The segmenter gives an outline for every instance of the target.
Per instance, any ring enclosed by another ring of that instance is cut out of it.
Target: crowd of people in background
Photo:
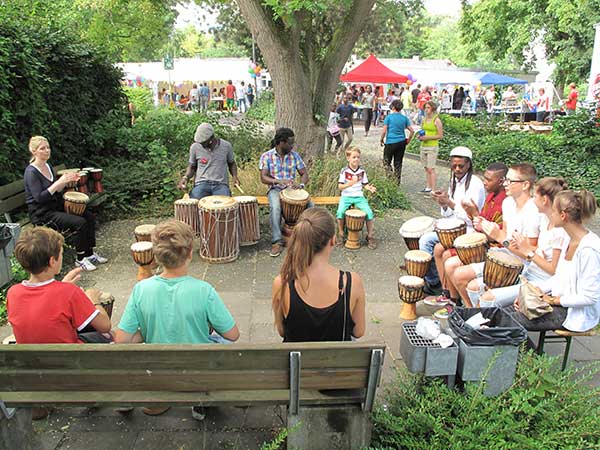
[[[243,81],[234,84],[232,80],[228,80],[226,85],[217,87],[210,88],[207,82],[194,83],[187,94],[180,92],[175,88],[169,89],[164,87],[159,94],[158,103],[165,106],[174,106],[185,111],[206,111],[210,108],[220,111],[226,110],[230,112],[234,111],[245,112],[251,107],[254,102],[255,96],[255,88],[251,83],[247,83]]]

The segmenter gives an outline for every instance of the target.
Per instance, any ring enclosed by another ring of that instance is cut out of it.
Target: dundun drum
[[[198,205],[200,220],[200,256],[207,261],[214,263],[225,263],[234,261],[239,255],[239,243],[238,220],[239,204],[234,198],[225,196],[207,196],[198,201]]]
[[[196,237],[200,236],[200,222],[198,204],[198,199],[191,198],[186,194],[183,198],[175,201],[174,204],[174,218],[187,224],[192,228]]]
[[[303,189],[297,189],[287,188],[281,191],[280,195],[282,215],[286,223],[291,226],[295,225],[300,215],[306,208],[309,202],[310,197],[307,191]]]
[[[419,216],[405,221],[400,229],[400,234],[403,238],[409,250],[419,250],[419,238],[427,232],[433,231],[434,227],[435,219],[428,216]]]
[[[254,245],[259,241],[260,237],[259,223],[258,206],[258,201],[256,197],[252,196],[237,196],[233,198],[239,203],[239,222],[240,246]]]

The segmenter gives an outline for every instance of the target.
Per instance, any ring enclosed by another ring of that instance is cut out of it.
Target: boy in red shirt
[[[232,80],[228,80],[228,83],[225,89],[226,93],[226,102],[227,108],[230,112],[233,111],[235,104],[236,95],[236,91],[235,87],[232,82]]]
[[[64,238],[60,233],[45,227],[33,227],[22,232],[15,246],[15,256],[24,269],[30,273],[29,279],[11,287],[7,294],[8,319],[11,324],[17,344],[71,343],[81,343],[85,342],[102,343],[111,341],[110,335],[111,321],[103,307],[99,303],[100,292],[96,289],[85,292],[74,284],[80,277],[80,268],[70,271],[61,282],[54,279],[62,268]],[[80,333],[88,324],[98,331],[89,333]]]

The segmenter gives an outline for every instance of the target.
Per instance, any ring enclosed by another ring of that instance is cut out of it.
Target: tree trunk
[[[305,32],[305,40],[311,39],[310,30],[300,29],[302,23],[311,22],[300,20],[300,16],[296,17],[296,22],[292,25],[285,24],[281,21],[275,21],[271,10],[264,6],[262,0],[236,0],[241,12],[260,48],[272,79],[276,110],[275,127],[287,127],[294,130],[298,149],[309,161],[323,153],[326,132],[325,127],[329,112],[329,108],[334,99],[335,91],[342,69],[350,54],[367,21],[375,0],[355,0],[332,26],[334,30],[333,37],[326,49],[317,48],[313,42],[301,43],[301,31]],[[315,48],[317,54],[326,53],[321,57],[313,57],[307,49]]]

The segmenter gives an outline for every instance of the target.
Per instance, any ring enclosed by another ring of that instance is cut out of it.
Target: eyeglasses
[[[453,165],[450,165],[451,169],[462,169],[466,167],[466,164],[457,164]]]
[[[503,183],[506,184],[510,185],[516,183],[526,182],[528,180],[512,180],[507,178],[505,179],[504,179]]]

